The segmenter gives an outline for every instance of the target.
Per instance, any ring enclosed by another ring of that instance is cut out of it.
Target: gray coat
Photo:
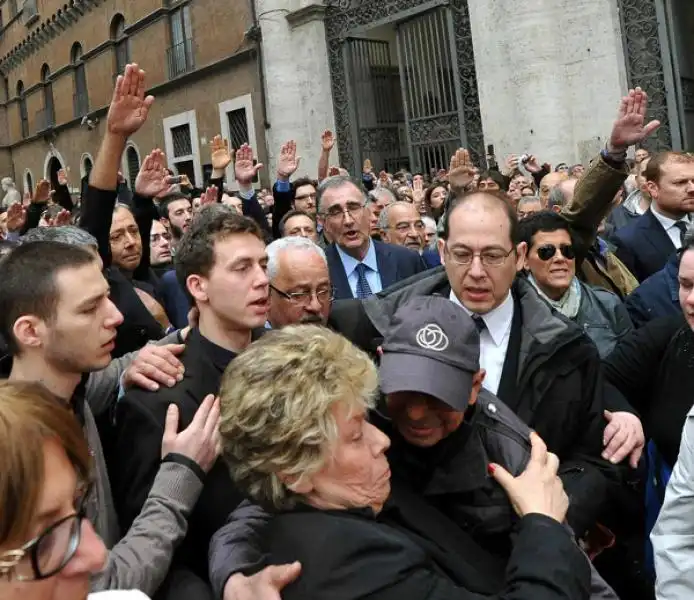
[[[625,306],[617,295],[604,289],[588,285],[579,281],[582,293],[581,302],[578,313],[573,321],[580,326],[591,339],[596,346],[601,358],[607,357],[612,351],[617,343],[634,328]]]

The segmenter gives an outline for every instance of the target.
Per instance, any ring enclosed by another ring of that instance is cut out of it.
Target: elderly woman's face
[[[554,300],[559,300],[568,289],[575,275],[575,259],[566,257],[563,252],[569,252],[573,257],[573,248],[571,238],[567,230],[558,230],[553,232],[539,232],[534,235],[532,246],[526,256],[526,268],[530,270],[534,278],[544,293]]]
[[[333,414],[338,427],[338,438],[334,447],[330,449],[326,465],[318,472],[301,480],[294,490],[303,496],[308,503],[321,509],[345,509],[369,507],[379,513],[390,493],[390,469],[385,453],[390,444],[389,438],[366,420],[366,411],[354,411],[350,414],[349,407],[342,403],[337,403],[333,408]]]

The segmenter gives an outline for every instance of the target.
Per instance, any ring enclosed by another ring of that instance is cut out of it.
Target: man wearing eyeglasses
[[[333,295],[325,252],[316,244],[306,237],[290,236],[272,242],[266,249],[268,257],[267,273],[270,281],[270,304],[268,326],[275,329],[294,324],[311,324],[326,325],[330,311]]]
[[[425,249],[426,228],[423,220],[414,204],[403,201],[398,201],[386,207],[381,213],[379,220],[379,227],[382,241],[392,244],[406,247],[419,253],[427,266],[431,268],[441,265],[440,259],[437,251]]]
[[[617,477],[616,468],[601,456],[606,422],[603,415],[603,389],[600,377],[600,358],[594,346],[578,327],[556,315],[526,280],[515,278],[525,261],[527,246],[518,239],[518,220],[515,212],[504,196],[496,192],[476,192],[454,199],[450,204],[437,246],[445,269],[431,271],[386,294],[357,303],[335,303],[329,325],[368,351],[376,353],[394,313],[403,302],[417,296],[443,295],[473,317],[480,332],[480,366],[487,372],[484,387],[498,397],[545,440],[549,449],[561,458],[560,475],[572,500],[568,520],[579,538],[594,525],[608,498],[611,478]],[[611,455],[618,463],[624,456]]]
[[[423,271],[426,267],[418,252],[402,247],[373,240],[370,236],[370,216],[366,206],[366,197],[361,188],[350,177],[336,176],[324,180],[319,186],[317,199],[319,223],[323,225],[328,238],[335,242],[325,249],[336,299],[365,299],[402,280]]]

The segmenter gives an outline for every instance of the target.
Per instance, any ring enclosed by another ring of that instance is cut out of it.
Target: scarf
[[[569,287],[562,297],[558,300],[554,300],[548,297],[541,289],[539,285],[530,273],[528,278],[540,296],[554,309],[569,319],[574,319],[576,316],[580,307],[582,292],[578,279],[574,277]]]

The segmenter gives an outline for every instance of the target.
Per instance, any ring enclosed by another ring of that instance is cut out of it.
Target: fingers
[[[653,120],[644,127],[644,138],[649,136],[653,134],[661,125],[660,121],[656,120]]]
[[[208,419],[209,415],[213,408],[215,403],[215,399],[214,395],[210,394],[204,400],[198,409],[191,423],[191,427],[194,427],[199,430],[203,430]]]
[[[549,452],[547,455],[547,459],[546,468],[548,469],[550,477],[556,477],[560,466],[560,461],[557,455],[553,453]]]
[[[547,463],[547,448],[544,442],[536,432],[532,432],[530,436],[531,448],[531,454],[530,461],[543,465]]]
[[[618,432],[620,428],[618,423],[614,422],[616,423],[611,423],[606,426],[603,435],[603,447],[607,447]]]
[[[630,458],[629,463],[632,469],[636,469],[638,466],[640,460],[643,453],[644,447],[644,443],[638,443],[634,449],[630,454]]]
[[[220,423],[221,403],[219,398],[215,398],[211,409],[207,417],[203,430],[203,435],[205,439],[212,439],[218,432]]]
[[[179,413],[178,407],[174,404],[170,404],[167,410],[165,421],[165,426],[163,440],[165,444],[173,441],[178,433]]]
[[[602,454],[603,459],[608,460],[613,464],[617,464],[630,453],[634,446],[629,443],[629,430],[625,427],[620,426],[616,432],[612,437],[609,443]]]
[[[511,496],[515,479],[507,470],[497,464],[490,464],[488,468],[489,472],[492,476],[504,489],[509,496]]]
[[[266,567],[261,573],[269,582],[274,587],[277,592],[279,592],[287,585],[295,580],[301,572],[301,562],[295,562],[288,565],[279,565]]]

